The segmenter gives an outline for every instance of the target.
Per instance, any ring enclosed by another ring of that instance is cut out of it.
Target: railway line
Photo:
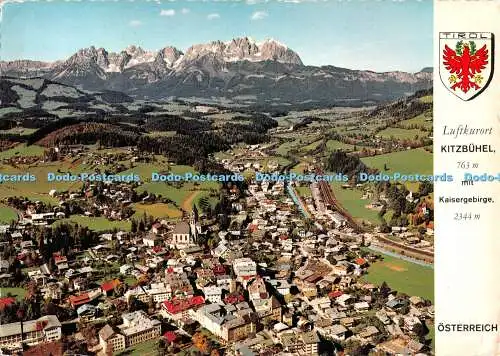
[[[391,249],[400,254],[403,252],[406,256],[412,257],[417,259],[422,260],[428,263],[434,263],[434,253],[430,251],[420,249],[402,244],[387,238],[381,236],[377,236],[376,238],[379,245],[384,248]]]
[[[328,182],[324,181],[319,181],[318,184],[319,190],[324,204],[342,215],[347,221],[349,225],[359,233],[363,232],[363,228],[357,224],[353,217],[338,203],[332,188]],[[399,243],[387,238],[378,236],[376,238],[380,246],[394,250],[398,253],[402,253],[408,256],[431,263],[434,263],[434,252],[416,248]],[[317,168],[316,173],[322,176],[323,172],[322,168]]]
[[[338,202],[336,198],[332,188],[328,182],[324,181],[319,181],[318,184],[319,190],[323,201],[325,205],[331,208],[341,214],[347,221],[350,226],[358,232],[363,232],[363,229],[358,225],[354,219]],[[317,168],[315,172],[319,175],[324,175],[322,168]]]

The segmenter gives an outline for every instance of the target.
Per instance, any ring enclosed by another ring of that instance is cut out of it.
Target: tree
[[[199,332],[195,334],[194,334],[192,339],[193,341],[193,345],[197,348],[203,353],[208,354],[210,354],[213,348],[210,340],[206,336]]]
[[[429,331],[423,322],[415,325],[414,326],[412,330],[413,333],[417,336],[419,340],[423,339],[428,332]]]
[[[140,220],[140,221],[138,225],[138,231],[140,232],[144,232],[145,230],[145,224],[143,220]]]
[[[97,333],[95,325],[88,323],[90,324],[80,325],[79,329],[82,335],[87,341],[88,343],[92,345],[96,338]]]
[[[386,299],[391,291],[390,287],[388,285],[384,280],[383,283],[381,285],[379,290],[380,290],[381,295]]]
[[[432,192],[433,190],[433,185],[431,182],[427,181],[424,181],[420,183],[419,187],[418,192],[420,196],[426,196]]]
[[[162,338],[161,337],[158,341],[157,346],[158,355],[161,356],[166,355],[166,350],[165,350],[167,346],[165,340]]]
[[[127,287],[126,287],[125,283],[118,283],[114,288],[113,293],[115,297],[119,297],[123,296],[126,291]]]

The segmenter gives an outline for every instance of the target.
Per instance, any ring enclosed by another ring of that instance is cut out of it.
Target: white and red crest
[[[439,71],[441,80],[448,90],[464,101],[470,100],[476,97],[485,90],[491,80],[493,73],[493,53],[494,37],[492,33],[478,32],[441,32],[439,41],[440,49],[440,66]]]

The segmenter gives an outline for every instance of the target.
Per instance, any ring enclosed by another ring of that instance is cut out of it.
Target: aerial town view
[[[434,230],[432,181],[408,177],[433,175],[432,15],[432,2],[414,4],[351,2],[150,2],[41,2],[5,4],[3,8],[0,92],[0,345],[1,355],[232,355],[434,355]]]

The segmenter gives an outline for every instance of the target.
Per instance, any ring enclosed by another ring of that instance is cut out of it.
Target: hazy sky
[[[2,60],[22,59],[34,59],[48,61],[67,58],[80,48],[92,45],[105,48],[109,51],[119,51],[131,44],[139,45],[146,49],[153,50],[172,45],[184,51],[191,45],[219,39],[226,41],[234,37],[249,36],[258,41],[271,37],[286,44],[298,53],[306,65],[332,65],[355,69],[369,69],[377,71],[401,70],[414,72],[432,64],[432,0],[407,0],[403,2],[388,0],[335,0],[319,1],[283,0],[279,1],[265,0],[232,1],[228,0],[142,1],[91,1],[71,2],[56,0],[5,4],[1,26],[1,38],[2,44],[0,55]]]

